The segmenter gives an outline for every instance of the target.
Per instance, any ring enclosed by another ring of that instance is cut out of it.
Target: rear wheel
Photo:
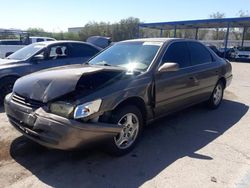
[[[112,119],[112,123],[114,123],[121,127],[123,127],[122,128],[121,132],[112,139],[108,144],[108,152],[114,155],[119,156],[123,155],[131,151],[135,146],[139,139],[141,135],[143,124],[143,120],[142,115],[140,111],[136,106],[128,105],[124,107],[117,110],[114,114]]]
[[[6,77],[8,78],[4,78],[0,80],[1,83],[0,88],[0,103],[2,104],[6,95],[12,92],[12,91],[15,81],[18,79],[14,77]]]
[[[211,96],[210,95],[210,99],[208,101],[208,105],[211,109],[215,109],[219,107],[222,101],[224,93],[224,89],[225,87],[222,81],[219,81],[216,85]]]

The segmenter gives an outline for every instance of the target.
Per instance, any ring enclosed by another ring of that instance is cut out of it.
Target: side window
[[[45,39],[39,38],[37,38],[37,42],[43,42],[44,40]]]
[[[46,39],[46,41],[55,41],[52,39]]]
[[[66,45],[55,45],[57,46],[52,46],[50,49],[49,54],[49,58],[51,59],[55,59],[64,58],[68,56],[68,49]]]
[[[191,60],[191,64],[194,65],[198,65],[200,64],[212,62],[212,57],[209,51],[201,44],[197,42],[189,42],[188,45],[190,50]]]
[[[85,57],[89,58],[93,56],[99,52],[99,50],[89,45],[85,44],[78,44],[74,43],[76,44],[72,44],[72,47],[70,52],[70,56],[73,57],[82,57],[87,58]]]
[[[172,44],[171,44],[168,48],[166,52],[163,57],[163,62],[161,63],[169,62],[173,62],[178,63],[180,68],[182,68],[190,66],[190,57],[188,48],[186,42],[176,42]]]

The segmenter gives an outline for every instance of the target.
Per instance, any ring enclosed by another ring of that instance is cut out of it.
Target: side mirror
[[[161,66],[159,67],[158,72],[172,72],[180,70],[179,69],[179,64],[177,63],[171,62],[167,62],[165,63]]]
[[[38,54],[40,55],[36,55],[32,57],[31,61],[34,62],[38,62],[42,60],[44,60],[44,55]]]

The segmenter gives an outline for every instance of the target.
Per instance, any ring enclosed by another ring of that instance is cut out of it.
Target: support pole
[[[141,38],[140,33],[140,25],[138,23],[138,32],[137,37],[140,38]]]
[[[243,31],[242,40],[241,47],[245,46],[244,45],[245,34],[247,30],[246,26],[245,28],[244,26]]]
[[[228,42],[229,32],[230,25],[228,22],[227,27],[227,29],[225,38],[225,42],[224,55],[224,59],[226,56],[226,54]]]
[[[195,38],[197,41],[198,37],[198,32],[199,28],[196,28]]]
[[[162,37],[163,33],[163,29],[161,27],[160,32],[160,37]]]
[[[174,30],[174,38],[176,38],[176,31],[177,29],[175,25]]]

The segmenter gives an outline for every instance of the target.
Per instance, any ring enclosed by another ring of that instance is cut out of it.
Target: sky
[[[117,22],[121,19],[127,18],[132,16],[138,18],[143,22],[147,23],[151,22],[174,21],[200,19],[206,19],[211,14],[218,11],[226,14],[226,17],[237,17],[237,13],[241,10],[250,12],[250,0],[168,0],[90,0],[22,0],[0,0],[0,28],[10,29],[8,28],[24,29],[22,30],[33,27],[39,27],[51,32],[67,31],[67,27],[79,27],[83,26],[90,21],[94,21],[98,22],[103,21],[112,23]]]

